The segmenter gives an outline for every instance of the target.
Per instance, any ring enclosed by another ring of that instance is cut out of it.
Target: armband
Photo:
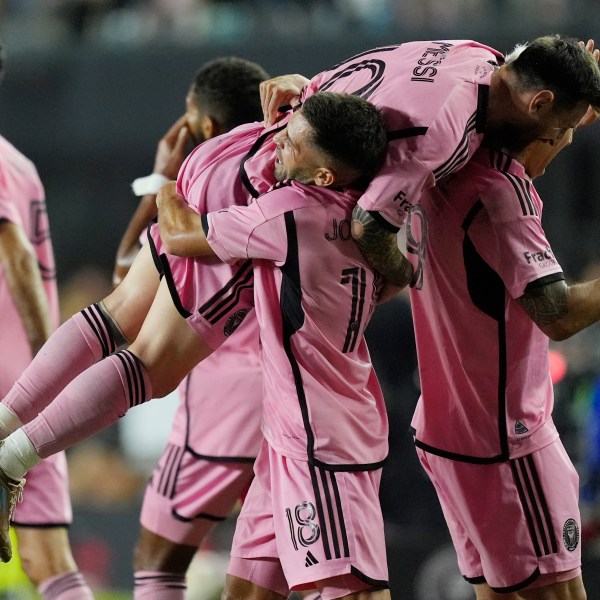
[[[157,173],[153,173],[147,176],[138,178],[133,181],[131,185],[133,192],[136,196],[153,195],[158,194],[160,188],[171,180],[164,175]]]

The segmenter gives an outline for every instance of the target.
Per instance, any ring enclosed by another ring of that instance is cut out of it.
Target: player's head
[[[507,64],[501,71],[501,85],[495,89],[501,91],[495,99],[490,98],[486,135],[491,142],[513,153],[519,152],[535,138],[555,143],[562,139],[568,129],[576,127],[590,105],[600,108],[600,70],[593,55],[580,45],[576,39],[555,35],[538,37],[529,43],[520,46],[508,56]]]
[[[561,140],[556,143],[552,143],[537,139],[530,143],[526,147],[518,158],[523,165],[530,178],[534,179],[544,174],[546,169],[550,163],[561,151],[572,143],[574,129],[568,129]]]
[[[344,187],[373,176],[384,158],[387,142],[385,126],[381,114],[372,104],[361,98],[347,94],[321,92],[309,97],[290,119],[286,128],[279,132],[274,139],[277,146],[277,159],[274,173],[277,179],[294,179],[302,183],[326,186]]]
[[[186,112],[188,128],[195,142],[199,143],[211,137],[224,133],[241,124],[255,121],[259,121],[263,118],[260,100],[259,84],[270,77],[257,63],[231,56],[214,59],[207,63],[196,72],[186,99]]]

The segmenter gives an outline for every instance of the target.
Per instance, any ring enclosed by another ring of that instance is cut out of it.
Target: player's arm
[[[386,228],[375,219],[372,214],[358,206],[353,211],[352,235],[369,265],[381,274],[389,284],[398,288],[403,288],[409,283],[413,275],[413,270],[412,266],[400,250],[398,246],[396,233]]]
[[[212,256],[216,254],[207,242],[203,227],[202,216],[189,207],[184,198],[176,193],[176,182],[170,182],[161,188],[156,198],[161,240],[167,253],[183,257],[206,256]]]
[[[113,285],[117,286],[127,273],[140,248],[140,236],[151,221],[157,216],[156,195],[157,189],[151,189],[157,184],[148,178],[136,181],[143,190],[141,199],[123,235],[118,247],[113,275]],[[157,174],[167,179],[175,179],[182,164],[187,154],[187,146],[191,139],[184,115],[175,122],[159,142],[156,153],[153,174]],[[144,186],[151,188],[144,190]],[[160,178],[154,180],[160,182]]]
[[[591,281],[569,286],[564,280],[554,282],[543,285],[530,284],[526,289],[524,294],[519,300],[520,304],[539,327],[548,337],[555,341],[560,341],[568,338],[592,324],[600,320],[600,278]]]
[[[298,74],[290,74],[276,77],[262,82],[259,87],[262,107],[266,127],[272,125],[277,119],[279,107],[283,105],[294,105],[298,103],[303,87],[310,81],[305,77]]]
[[[35,355],[50,335],[52,330],[50,313],[36,254],[24,231],[19,225],[6,220],[0,223],[0,262],[11,294],[22,321],[33,355]]]

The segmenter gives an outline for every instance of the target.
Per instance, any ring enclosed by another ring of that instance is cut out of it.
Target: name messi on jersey
[[[528,264],[538,263],[540,267],[547,266],[548,263],[552,264],[556,264],[556,259],[551,249],[548,247],[542,251],[534,252],[525,251],[523,254]]]
[[[447,42],[431,42],[439,47],[428,48],[417,62],[417,66],[413,69],[412,74],[411,81],[434,82],[434,78],[438,71],[438,67],[442,62],[453,45]]]

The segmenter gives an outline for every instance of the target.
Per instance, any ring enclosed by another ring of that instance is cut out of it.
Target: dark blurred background
[[[215,57],[234,54],[260,63],[271,75],[297,72],[310,76],[358,52],[376,46],[417,39],[474,38],[507,53],[515,44],[546,33],[562,32],[586,40],[600,35],[599,0],[208,0],[0,0],[0,34],[8,49],[7,74],[0,90],[0,132],[36,163],[46,189],[65,317],[107,293],[117,244],[137,201],[129,191],[132,179],[151,173],[157,140],[184,110],[183,101],[193,74],[202,63]],[[378,309],[368,336],[387,399],[392,427],[391,454],[381,493],[388,531],[390,573],[394,600],[460,600],[473,597],[469,587],[460,579],[434,492],[417,463],[407,426],[418,394],[410,309],[404,297]],[[77,511],[72,536],[80,565],[98,589],[123,591],[119,598],[131,597],[130,553],[136,536],[140,495],[157,449],[153,444],[143,457],[138,451],[147,441],[128,443],[136,426],[117,427],[71,454],[73,493]],[[600,274],[600,208],[597,197],[600,190],[600,125],[576,133],[574,143],[536,184],[545,202],[545,230],[570,281]],[[585,575],[590,599],[600,597],[598,523],[600,478],[598,354],[598,328],[592,328],[558,349],[568,368],[557,384],[557,422],[581,475],[584,524]],[[200,581],[224,567],[231,522],[216,532],[202,564],[195,572]],[[28,598],[2,579],[0,567],[0,597]],[[189,593],[194,600],[210,599],[208,584],[200,584]],[[141,417],[132,412],[137,427],[145,430],[156,416]]]

